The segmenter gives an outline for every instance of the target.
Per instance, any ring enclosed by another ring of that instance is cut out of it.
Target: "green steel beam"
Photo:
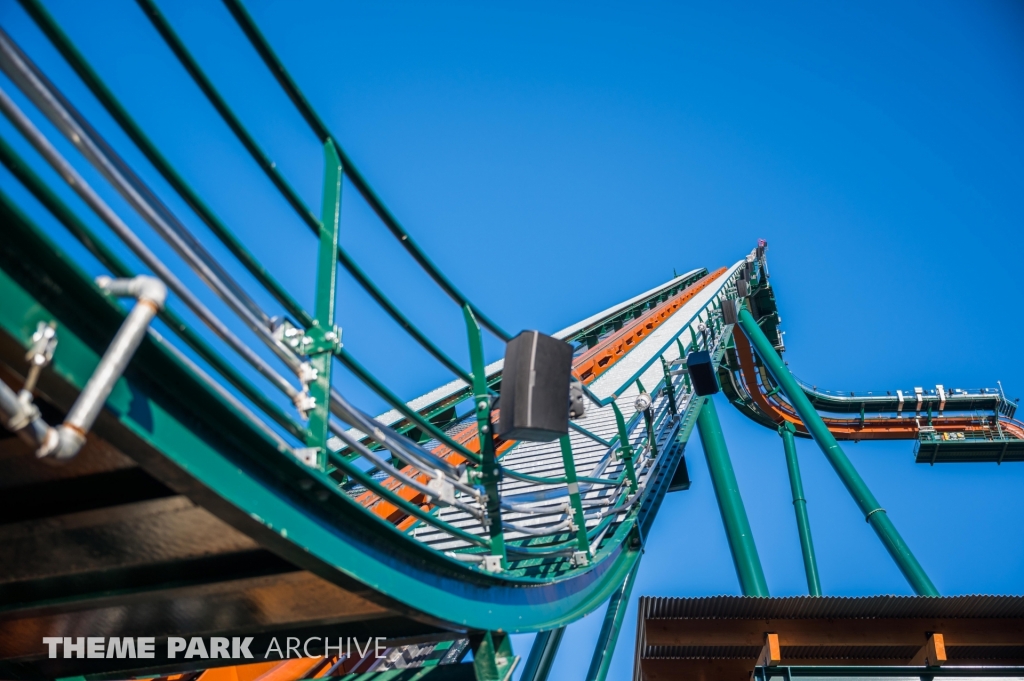
[[[136,458],[157,477],[180,489],[184,485],[194,501],[285,559],[347,589],[376,592],[375,601],[403,612],[419,612],[431,620],[464,629],[524,632],[561,627],[600,607],[621,584],[639,558],[641,548],[630,541],[626,524],[608,538],[591,568],[555,578],[512,574],[486,575],[409,539],[403,532],[359,505],[325,473],[302,464],[288,451],[278,447],[242,413],[211,391],[157,339],[147,338],[108,400],[101,435]],[[60,343],[48,373],[68,390],[80,390],[92,374],[106,343],[123,321],[124,312],[100,292],[86,273],[9,201],[0,201],[0,222],[4,235],[0,256],[0,331],[27,348],[38,322],[59,321]]]
[[[48,38],[104,107],[157,170],[228,249],[265,288],[300,322],[305,325],[311,321],[309,314],[305,311],[248,250],[166,159],[88,63],[39,0],[18,0],[23,8]]]
[[[507,560],[502,523],[499,491],[498,486],[501,475],[497,460],[491,423],[491,402],[488,391],[481,331],[471,307],[467,304],[463,308],[469,343],[476,417],[479,439],[479,449],[481,465],[481,480],[487,495],[487,517],[491,542],[491,554],[500,557],[502,569],[507,567]]]
[[[833,436],[747,308],[740,308],[739,322],[769,372],[798,413],[810,434],[817,443],[870,524],[917,595],[939,596],[937,590],[897,530]]]
[[[769,593],[747,516],[715,406],[711,397],[706,397],[697,419],[697,425],[734,563],[743,595],[748,596],[768,597]]]
[[[557,629],[539,632],[534,640],[531,651],[520,677],[520,681],[546,681],[549,675],[566,628],[562,627]]]
[[[792,423],[788,421],[778,428],[783,442],[790,482],[797,525],[801,546],[803,560],[808,586],[809,596],[822,596],[809,521],[794,437],[795,429]]]
[[[334,352],[340,348],[340,331],[334,326],[337,282],[337,261],[336,257],[339,235],[342,166],[333,142],[329,139],[323,144],[324,162],[324,174],[320,231],[317,263],[314,318],[312,326],[307,330],[306,337],[314,341],[310,353],[310,362],[316,373],[314,380],[309,384],[310,395],[313,399],[313,408],[310,412],[306,445],[317,449],[317,461],[321,469],[325,469],[327,464],[327,442],[329,431],[331,378]]]
[[[577,543],[578,550],[586,554],[588,561],[591,559],[585,517],[578,485],[577,474],[572,450],[570,437],[566,435],[560,438],[560,445],[567,487],[569,493],[574,523],[576,525]]]
[[[609,600],[601,630],[595,646],[595,651],[585,681],[605,681],[608,673],[631,593],[639,567],[638,561],[623,581],[619,589],[615,591]]]
[[[338,151],[345,170],[345,174],[392,234],[413,258],[446,294],[461,306],[470,308],[481,324],[504,341],[511,340],[511,336],[468,300],[436,266],[417,244],[375,193],[340,146]],[[314,133],[322,141],[333,137],[327,127],[305,97],[245,8],[239,0],[223,0],[225,5],[251,44]],[[35,2],[35,0],[20,0],[24,2]]]

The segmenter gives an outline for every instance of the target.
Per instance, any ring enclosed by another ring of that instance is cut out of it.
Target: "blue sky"
[[[369,181],[444,272],[505,328],[553,331],[691,268],[729,265],[765,237],[791,365],[797,375],[827,389],[880,390],[935,385],[981,388],[1001,380],[1010,396],[1024,394],[1019,262],[1024,236],[1024,7],[1012,2],[937,2],[641,4],[250,2],[246,4],[302,87]],[[64,0],[46,4],[155,142],[280,280],[311,306],[314,241],[221,123],[130,0],[78,4]],[[1024,465],[916,466],[910,442],[848,444],[847,452],[942,593],[1024,593]],[[319,206],[321,151],[218,2],[161,2],[167,16],[229,101],[310,205]],[[666,501],[648,545],[633,596],[739,593],[698,439],[686,451],[693,486]],[[798,444],[825,594],[909,593],[909,588],[812,442]],[[779,436],[746,420],[722,402],[719,409],[772,595],[801,594],[805,588]],[[415,268],[349,187],[344,188],[342,242],[409,314],[460,361],[466,356],[458,311]],[[401,394],[410,398],[448,379],[443,369],[418,352],[343,275],[338,308],[348,347]],[[223,252],[113,125],[14,2],[0,3],[0,23],[217,254]],[[582,679],[602,617],[599,612],[570,627],[553,678]],[[630,675],[636,605],[628,612],[610,678]],[[73,253],[77,247],[0,171],[0,182]],[[3,120],[0,133],[30,159],[32,154]],[[373,400],[342,375],[337,383],[372,407]],[[103,186],[65,145],[60,146],[92,183]]]

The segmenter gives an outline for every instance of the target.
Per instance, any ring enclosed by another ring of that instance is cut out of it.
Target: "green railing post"
[[[662,365],[665,383],[665,387],[668,400],[668,405],[671,415],[678,415],[678,409],[676,401],[674,386],[672,382],[672,376],[664,356],[660,356],[660,360]]]
[[[734,563],[743,594],[749,596],[769,597],[769,593],[749,523],[713,400],[709,397],[705,397],[697,419],[697,425]]]
[[[651,409],[650,407],[642,412],[649,445],[652,453],[652,457],[658,456],[658,450],[654,435],[654,427]],[[648,393],[639,378],[635,381],[638,389],[641,393]]]
[[[589,541],[587,534],[584,512],[581,501],[575,465],[569,435],[560,437],[560,445],[567,484],[576,530],[578,550],[586,554],[588,563],[590,559]]]
[[[507,562],[502,525],[499,490],[500,471],[496,456],[491,421],[491,401],[488,392],[481,329],[470,306],[466,304],[463,308],[469,343],[474,396],[480,446],[481,464],[481,480],[484,486],[487,498],[486,504],[492,555],[500,557],[502,569],[507,567]]]
[[[520,677],[520,681],[546,681],[549,675],[561,641],[565,632],[565,626],[561,628],[540,632],[536,636],[532,646],[531,651]]]
[[[792,494],[795,513],[809,593],[812,597],[822,595],[806,504],[794,437],[795,427],[788,421],[778,428],[783,441]]]
[[[939,596],[937,590],[892,523],[837,442],[751,314],[746,308],[741,308],[738,318],[740,325],[767,369],[798,413],[807,429],[822,451],[871,525],[905,577],[918,595]]]
[[[306,350],[316,377],[309,383],[309,393],[312,400],[312,408],[309,413],[307,446],[317,448],[317,465],[323,470],[327,464],[327,447],[333,353],[340,348],[340,333],[334,324],[336,302],[337,266],[336,256],[339,236],[342,166],[334,143],[329,138],[323,145],[325,165],[317,266],[314,319],[305,336],[310,342]]]
[[[607,676],[632,590],[639,567],[639,557],[636,563],[618,590],[610,597],[600,633],[595,646],[595,651],[585,681],[604,681]]]
[[[614,398],[611,403],[616,418],[619,440],[619,450],[623,460],[630,487],[630,492],[636,492],[638,485],[634,466],[632,450],[629,440],[624,418]]]

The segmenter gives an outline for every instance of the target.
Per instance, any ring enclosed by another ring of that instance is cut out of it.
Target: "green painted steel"
[[[506,681],[510,679],[519,658],[514,656],[509,635],[504,632],[494,632],[488,631],[477,640],[473,642],[473,665],[477,681]]]
[[[595,646],[595,650],[586,677],[586,681],[605,681],[614,653],[617,641],[639,567],[639,560],[609,600],[600,632]]]
[[[807,508],[807,504],[804,494],[794,436],[795,428],[789,421],[779,427],[779,432],[783,442],[801,548],[809,595],[814,596],[822,596]]]
[[[560,438],[560,446],[565,474],[565,478],[569,493],[573,516],[573,521],[576,527],[577,543],[578,550],[586,554],[588,562],[591,556],[583,507],[579,490],[577,475],[570,439],[567,435]]]
[[[345,170],[345,174],[396,239],[445,293],[462,307],[468,306],[480,322],[500,339],[507,341],[512,337],[466,298],[433,263],[417,244],[375,193],[342,148],[338,147],[338,152]],[[331,137],[335,139],[303,94],[245,8],[239,0],[222,0],[247,38],[314,133],[322,142]],[[21,0],[25,2],[34,2],[37,0]]]
[[[463,308],[469,344],[473,382],[473,387],[481,466],[480,475],[487,497],[487,516],[491,541],[491,554],[500,557],[502,568],[506,568],[507,564],[498,485],[501,475],[495,451],[493,431],[491,425],[491,399],[488,391],[483,350],[482,334],[471,307],[467,304]]]
[[[340,332],[335,326],[335,318],[337,279],[337,255],[340,226],[340,211],[342,168],[334,143],[329,139],[323,144],[324,162],[324,173],[321,218],[318,252],[315,299],[315,317],[312,325],[307,331],[307,338],[312,339],[315,347],[310,350],[311,363],[316,375],[308,387],[314,406],[309,414],[307,446],[317,448],[317,463],[321,469],[325,469],[327,464],[331,390],[331,381],[334,353],[340,349]]]
[[[519,681],[547,681],[565,631],[565,627],[538,633],[532,645],[530,654],[527,660]]]
[[[744,306],[739,313],[739,323],[774,380],[778,383],[841,480],[911,586],[918,595],[939,596],[937,590],[897,530],[833,436],[748,310]]]
[[[623,460],[625,466],[626,474],[629,480],[631,493],[637,490],[637,479],[634,467],[632,446],[630,444],[628,433],[622,413],[616,402],[612,399],[611,404],[615,415],[618,435],[619,453]]]
[[[477,630],[533,631],[562,626],[599,607],[621,583],[640,557],[640,547],[628,543],[632,525],[619,526],[607,539],[591,567],[555,577],[489,576],[411,540],[397,527],[369,513],[323,472],[304,465],[253,425],[249,417],[221,399],[152,336],[144,341],[135,359],[108,399],[107,411],[137,446],[135,456],[188,487],[189,496],[205,507],[230,518],[233,525],[279,555],[335,583],[361,590],[368,587],[405,612],[410,604],[430,618]],[[0,201],[0,222],[5,228],[5,248],[0,253],[1,329],[27,348],[37,323],[60,319],[60,342],[51,369],[73,388],[81,389],[92,373],[103,349],[124,318],[123,310],[103,295],[77,266],[7,201]],[[311,487],[328,492],[321,497],[303,492]],[[36,272],[46,272],[45,281],[33,278]]]
[[[22,6],[110,114],[171,186],[182,196],[190,207],[230,251],[269,292],[300,322],[307,325],[311,320],[309,315],[257,260],[173,167],[130,115],[84,58],[57,23],[38,0],[19,0]]]
[[[707,462],[712,483],[725,529],[733,560],[743,595],[748,596],[769,597],[769,592],[756,547],[715,406],[711,397],[706,397],[697,419],[697,426]]]

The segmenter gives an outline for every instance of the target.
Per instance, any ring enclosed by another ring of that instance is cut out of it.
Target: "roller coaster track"
[[[508,634],[540,631],[523,678],[544,679],[565,625],[610,604],[587,679],[604,679],[644,544],[666,494],[689,486],[684,451],[695,424],[709,438],[718,423],[709,397],[697,395],[684,365],[691,352],[708,351],[729,400],[750,418],[773,429],[789,422],[797,435],[826,439],[772,364],[783,351],[764,245],[726,268],[694,270],[554,334],[574,347],[573,373],[586,395],[586,413],[556,442],[507,442],[493,433],[500,406],[502,362],[484,364],[484,331],[505,342],[511,337],[438,270],[371,188],[311,106],[239,1],[224,0],[240,29],[324,148],[322,209],[309,209],[232,110],[152,0],[136,0],[193,81],[312,235],[315,307],[309,312],[280,284],[167,160],[38,0],[18,1],[128,138],[233,260],[224,265],[6,33],[0,31],[0,68],[34,108],[28,113],[0,89],[0,109],[39,157],[32,164],[0,138],[0,161],[25,191],[0,193],[0,417],[20,436],[1,439],[0,675],[13,679],[163,675],[169,681],[280,681],[331,677],[508,679],[517,663]],[[1024,432],[1002,390],[837,396],[803,385],[801,395],[822,411],[857,415],[822,421],[837,439],[918,439],[918,461],[1011,460],[1024,456]],[[416,263],[461,309],[471,366],[463,367],[413,323],[338,243],[342,178],[346,178]],[[395,323],[453,376],[450,382],[412,401],[399,398],[343,345],[335,296],[339,264]],[[266,651],[280,638],[303,640],[302,658],[245,664],[241,657],[206,659],[47,656],[40,642],[45,637],[153,637],[160,652],[172,637],[250,638],[251,651]],[[75,168],[89,163],[168,247],[156,252]],[[376,418],[351,401],[331,373],[338,364],[391,406]],[[933,588],[892,528],[877,530],[919,593]],[[90,210],[79,215],[34,169],[45,162]],[[383,641],[384,656],[327,647],[329,642],[369,634]],[[70,160],[39,129],[47,119],[79,154]],[[47,213],[48,228],[29,215],[27,200]],[[117,298],[137,297],[129,311]],[[118,343],[134,333],[137,348]],[[36,458],[66,460],[52,467]]]

